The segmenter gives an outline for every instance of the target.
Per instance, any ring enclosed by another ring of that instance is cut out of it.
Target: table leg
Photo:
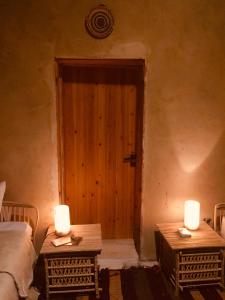
[[[49,284],[48,269],[48,263],[47,258],[44,258],[45,270],[45,276],[46,284],[46,288],[45,292],[46,300],[49,300]]]
[[[175,260],[176,258],[175,267],[175,295],[178,296],[179,294],[179,252],[176,253],[176,257]]]
[[[224,266],[225,268],[224,261],[224,254],[225,256],[224,250],[221,250],[222,259],[221,268],[221,282],[223,289],[224,287]]]
[[[99,291],[99,287],[98,272],[97,257],[95,257],[94,260],[95,276],[95,286],[96,298],[99,299],[100,297]]]

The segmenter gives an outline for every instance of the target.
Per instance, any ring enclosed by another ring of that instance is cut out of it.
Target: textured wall
[[[143,194],[142,199],[142,258],[154,258],[154,248],[153,231],[156,222],[183,220],[183,201],[188,198],[200,199],[203,217],[212,215],[214,203],[225,200],[224,180],[225,176],[225,134],[225,96],[224,92],[225,72],[225,2],[221,0],[122,0],[100,1],[80,0],[44,0],[37,1],[19,0],[0,0],[0,25],[1,29],[0,44],[0,99],[1,107],[0,130],[0,178],[7,181],[6,199],[29,202],[38,206],[41,214],[40,233],[52,220],[52,208],[58,201],[57,137],[56,126],[56,107],[54,73],[54,57],[89,58],[144,58],[146,62],[144,128]],[[115,26],[112,35],[103,40],[95,40],[86,33],[84,26],[84,19],[90,9],[98,3],[106,3],[115,17]]]

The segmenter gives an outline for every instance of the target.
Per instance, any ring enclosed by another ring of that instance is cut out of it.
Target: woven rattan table
[[[224,258],[225,240],[218,235],[209,225],[202,221],[198,230],[194,231],[191,231],[192,236],[187,238],[180,237],[177,231],[178,227],[183,227],[183,223],[169,223],[157,224],[159,232],[159,239],[158,252],[160,264],[162,269],[166,275],[171,281],[175,287],[175,293],[178,294],[180,289],[186,287],[190,287],[204,285],[221,285],[224,289]]]
[[[56,238],[54,231],[54,226],[49,227],[47,234],[40,253],[44,261],[46,287],[45,291],[46,299],[49,299],[52,294],[62,294],[66,293],[75,294],[86,294],[95,293],[97,299],[99,297],[98,274],[97,255],[100,254],[102,246],[101,233],[101,228],[100,224],[88,224],[84,225],[71,225],[71,232],[73,232],[77,235],[82,237],[82,241],[77,245],[65,245],[56,247],[52,245],[51,241]]]

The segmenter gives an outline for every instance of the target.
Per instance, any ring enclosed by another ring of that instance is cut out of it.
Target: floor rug
[[[147,268],[136,268],[124,269],[120,271],[121,289],[122,287],[123,300],[225,300],[225,292],[217,287],[207,287],[195,289],[184,289],[182,293],[180,290],[179,296],[175,296],[173,287],[170,284],[164,277],[161,271],[157,265],[157,267]]]

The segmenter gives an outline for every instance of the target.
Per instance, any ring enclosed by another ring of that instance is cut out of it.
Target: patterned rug
[[[125,269],[118,271],[101,270],[100,277],[101,282],[100,283],[103,289],[101,300],[225,300],[225,291],[224,291],[218,287],[207,287],[195,289],[185,289],[180,293],[178,297],[175,297],[173,288],[164,277],[158,266],[150,268],[135,268]]]

